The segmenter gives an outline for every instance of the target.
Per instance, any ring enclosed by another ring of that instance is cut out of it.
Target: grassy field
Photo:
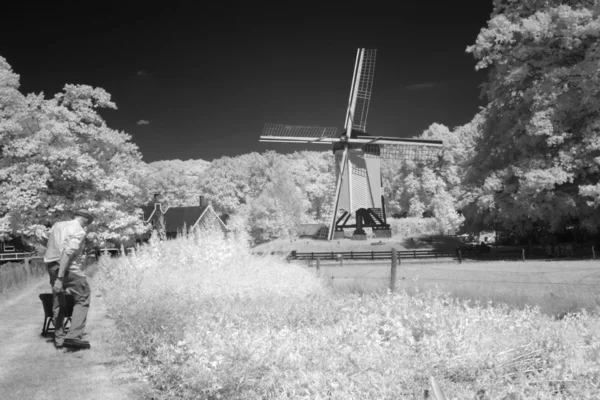
[[[460,264],[453,260],[438,263],[431,260],[404,260],[397,268],[397,278],[396,287],[409,293],[414,293],[418,290],[439,290],[462,300],[478,301],[482,304],[503,302],[520,309],[528,306],[539,306],[542,312],[551,315],[559,316],[585,308],[589,312],[600,310],[600,262],[591,260],[587,261],[537,261],[515,262],[464,262]],[[382,290],[388,287],[391,273],[391,261],[368,262],[352,261],[334,262],[320,262],[320,275],[327,284],[340,291],[363,292]]]
[[[532,307],[517,308],[494,303],[477,306],[441,293],[422,291],[390,293],[340,292],[330,288],[317,278],[314,270],[273,257],[256,257],[241,243],[206,237],[197,237],[150,244],[135,256],[103,260],[101,287],[108,306],[108,315],[114,319],[119,330],[114,340],[153,386],[155,399],[421,399],[432,375],[437,379],[449,399],[473,398],[476,392],[484,390],[491,399],[537,398],[600,399],[600,323],[598,316],[585,312],[553,318]],[[403,276],[413,282],[415,276],[427,272],[439,277],[441,273],[416,264],[410,279],[408,263]],[[455,266],[439,264],[448,278],[456,277]],[[474,275],[466,263],[460,266],[466,276]],[[556,278],[555,271],[544,271],[547,277]]]

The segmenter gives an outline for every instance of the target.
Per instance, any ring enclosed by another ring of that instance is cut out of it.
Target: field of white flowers
[[[421,399],[432,375],[438,381],[449,399],[473,398],[476,392],[483,390],[490,399],[516,398],[531,399],[600,399],[600,322],[597,316],[583,313],[556,320],[533,309],[517,310],[501,305],[473,307],[442,294],[420,293],[410,296],[405,293],[352,294],[331,292],[314,275],[313,271],[269,257],[255,257],[240,241],[200,236],[161,242],[153,242],[133,256],[101,260],[101,289],[117,328],[115,339],[154,388],[153,398],[163,399]]]

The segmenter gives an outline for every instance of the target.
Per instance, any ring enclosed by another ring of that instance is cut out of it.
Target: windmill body
[[[325,236],[328,240],[344,237],[344,228],[354,228],[352,239],[366,240],[365,227],[371,228],[376,237],[391,237],[390,227],[387,223],[381,176],[381,160],[387,158],[417,159],[421,160],[436,157],[443,143],[438,140],[405,139],[369,135],[366,131],[366,124],[374,73],[376,50],[358,49],[343,134],[337,137],[337,128],[308,126],[297,126],[273,124],[266,124],[259,141],[268,142],[307,143],[322,144],[332,146],[335,162],[336,183],[333,193],[334,200],[331,208],[330,223]]]

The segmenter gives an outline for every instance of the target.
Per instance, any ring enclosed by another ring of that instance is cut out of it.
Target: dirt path
[[[139,398],[143,384],[128,373],[121,360],[111,355],[109,333],[112,321],[106,318],[106,306],[95,287],[93,279],[89,280],[92,291],[92,298],[86,330],[87,334],[85,338],[90,341],[92,348],[88,350],[74,352],[66,349],[56,350],[53,345],[52,339],[41,336],[44,313],[38,293],[50,293],[50,286],[47,279],[43,278],[28,285],[17,294],[0,302],[0,399],[40,399],[75,398],[87,400],[104,399],[116,399],[123,400]]]

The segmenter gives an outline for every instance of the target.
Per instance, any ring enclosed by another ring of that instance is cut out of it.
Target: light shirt
[[[69,273],[76,275],[85,276],[81,268],[81,263],[78,259],[84,249],[86,232],[77,219],[55,223],[50,231],[46,251],[44,257],[44,262],[47,263],[55,261],[60,261],[62,254],[66,254],[73,261],[68,268]]]

